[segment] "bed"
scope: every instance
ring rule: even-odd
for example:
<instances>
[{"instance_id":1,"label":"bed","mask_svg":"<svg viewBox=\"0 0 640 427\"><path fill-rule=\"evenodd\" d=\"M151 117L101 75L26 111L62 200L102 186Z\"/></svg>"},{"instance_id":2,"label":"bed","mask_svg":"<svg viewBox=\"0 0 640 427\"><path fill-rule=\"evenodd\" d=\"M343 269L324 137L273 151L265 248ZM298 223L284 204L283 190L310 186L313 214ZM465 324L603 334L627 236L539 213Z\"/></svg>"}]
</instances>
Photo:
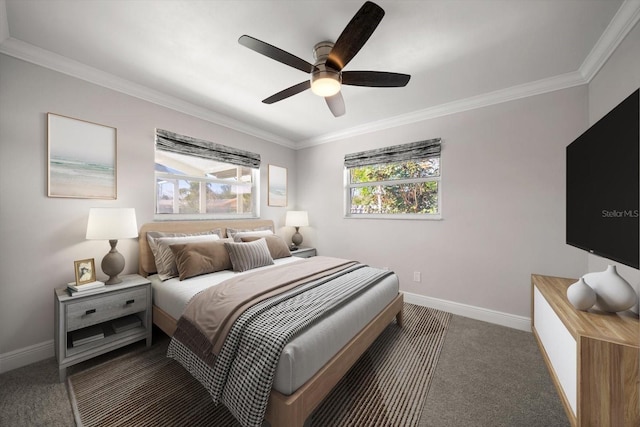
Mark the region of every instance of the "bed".
<instances>
[{"instance_id":1,"label":"bed","mask_svg":"<svg viewBox=\"0 0 640 427\"><path fill-rule=\"evenodd\" d=\"M322 319L314 326L289 343L280 357L273 387L269 396L265 419L273 426L302 426L307 418L363 353L394 318L401 326L403 295L398 290L397 276L391 275L384 278L385 286L377 286L367 291L328 317ZM155 260L147 239L147 232L179 233L196 233L217 229L224 238L228 229L238 229L251 230L269 228L273 229L273 222L269 220L230 220L226 221L179 221L150 223L142 225L139 241L140 249L139 272L152 281L154 290L153 323L168 335L173 336L176 331L181 309L193 293L208 286L204 282L212 275L200 276L185 280L180 287L171 282L179 279L171 279L163 282L157 278ZM276 267L297 263L304 260L291 257L277 260ZM314 345L331 353L314 358L317 351L306 347ZM186 283L194 289L183 293L175 291ZM220 272L223 277L244 273ZM369 307L370 313L362 313L362 306ZM332 339L342 331L342 336ZM343 327L350 324L351 329Z\"/></svg>"}]
</instances>

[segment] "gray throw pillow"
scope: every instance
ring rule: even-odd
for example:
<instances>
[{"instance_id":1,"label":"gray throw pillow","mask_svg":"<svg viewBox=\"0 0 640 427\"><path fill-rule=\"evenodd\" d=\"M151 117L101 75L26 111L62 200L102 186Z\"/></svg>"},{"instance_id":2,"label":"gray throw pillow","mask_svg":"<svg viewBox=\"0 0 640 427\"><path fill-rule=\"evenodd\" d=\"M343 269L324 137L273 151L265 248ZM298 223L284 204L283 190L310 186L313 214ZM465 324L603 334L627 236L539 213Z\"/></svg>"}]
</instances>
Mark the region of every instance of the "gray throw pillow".
<instances>
[{"instance_id":1,"label":"gray throw pillow","mask_svg":"<svg viewBox=\"0 0 640 427\"><path fill-rule=\"evenodd\" d=\"M237 243L225 242L224 244L229 254L234 271L242 272L259 267L275 264L271 256L265 239L260 239L252 242L242 243Z\"/></svg>"}]
</instances>

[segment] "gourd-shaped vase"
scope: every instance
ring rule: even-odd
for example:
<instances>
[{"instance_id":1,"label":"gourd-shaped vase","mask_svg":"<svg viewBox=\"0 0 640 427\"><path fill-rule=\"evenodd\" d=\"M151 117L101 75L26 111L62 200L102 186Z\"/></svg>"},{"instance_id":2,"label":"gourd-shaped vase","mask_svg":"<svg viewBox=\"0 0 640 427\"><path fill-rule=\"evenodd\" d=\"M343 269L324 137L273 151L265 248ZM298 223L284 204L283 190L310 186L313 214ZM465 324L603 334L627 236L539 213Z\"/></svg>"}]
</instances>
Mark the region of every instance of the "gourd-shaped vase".
<instances>
[{"instance_id":1,"label":"gourd-shaped vase","mask_svg":"<svg viewBox=\"0 0 640 427\"><path fill-rule=\"evenodd\" d=\"M597 299L596 292L585 282L583 278L580 278L579 280L571 285L567 289L567 298L576 309L586 311L594 305Z\"/></svg>"},{"instance_id":2,"label":"gourd-shaped vase","mask_svg":"<svg viewBox=\"0 0 640 427\"><path fill-rule=\"evenodd\" d=\"M618 312L626 310L634 306L637 302L638 296L631 285L617 273L617 268L613 265L609 265L605 271L597 273L590 273L583 276L584 281L596 292L596 307L603 311L612 312Z\"/></svg>"}]
</instances>

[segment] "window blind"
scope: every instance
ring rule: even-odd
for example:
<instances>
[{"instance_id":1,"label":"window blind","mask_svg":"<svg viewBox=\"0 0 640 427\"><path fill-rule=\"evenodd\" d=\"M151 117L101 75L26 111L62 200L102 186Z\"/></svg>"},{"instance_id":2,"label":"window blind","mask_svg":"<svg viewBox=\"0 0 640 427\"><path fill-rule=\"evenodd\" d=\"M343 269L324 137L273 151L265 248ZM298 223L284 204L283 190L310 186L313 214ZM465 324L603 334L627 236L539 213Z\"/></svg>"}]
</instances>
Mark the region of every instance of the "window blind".
<instances>
[{"instance_id":1,"label":"window blind","mask_svg":"<svg viewBox=\"0 0 640 427\"><path fill-rule=\"evenodd\" d=\"M391 146L373 150L369 150L345 155L344 164L345 168L351 168L378 164L393 163L411 160L422 160L427 158L439 156L441 151L441 138L433 139Z\"/></svg>"},{"instance_id":2,"label":"window blind","mask_svg":"<svg viewBox=\"0 0 640 427\"><path fill-rule=\"evenodd\" d=\"M156 149L169 152L188 155L240 166L258 169L260 167L261 159L260 154L253 153L204 140L178 134L161 129L156 129Z\"/></svg>"}]
</instances>

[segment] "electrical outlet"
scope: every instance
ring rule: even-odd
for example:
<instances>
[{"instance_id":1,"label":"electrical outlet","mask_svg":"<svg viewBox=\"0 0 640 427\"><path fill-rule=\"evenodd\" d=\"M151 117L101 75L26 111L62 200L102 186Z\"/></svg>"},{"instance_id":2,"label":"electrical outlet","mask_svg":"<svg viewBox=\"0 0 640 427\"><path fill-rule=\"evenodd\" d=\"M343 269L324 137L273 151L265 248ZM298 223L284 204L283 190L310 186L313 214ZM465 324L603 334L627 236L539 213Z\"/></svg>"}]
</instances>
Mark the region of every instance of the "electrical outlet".
<instances>
[{"instance_id":1,"label":"electrical outlet","mask_svg":"<svg viewBox=\"0 0 640 427\"><path fill-rule=\"evenodd\" d=\"M418 271L417 271L413 273L413 281L416 282L421 282L421 273Z\"/></svg>"}]
</instances>

